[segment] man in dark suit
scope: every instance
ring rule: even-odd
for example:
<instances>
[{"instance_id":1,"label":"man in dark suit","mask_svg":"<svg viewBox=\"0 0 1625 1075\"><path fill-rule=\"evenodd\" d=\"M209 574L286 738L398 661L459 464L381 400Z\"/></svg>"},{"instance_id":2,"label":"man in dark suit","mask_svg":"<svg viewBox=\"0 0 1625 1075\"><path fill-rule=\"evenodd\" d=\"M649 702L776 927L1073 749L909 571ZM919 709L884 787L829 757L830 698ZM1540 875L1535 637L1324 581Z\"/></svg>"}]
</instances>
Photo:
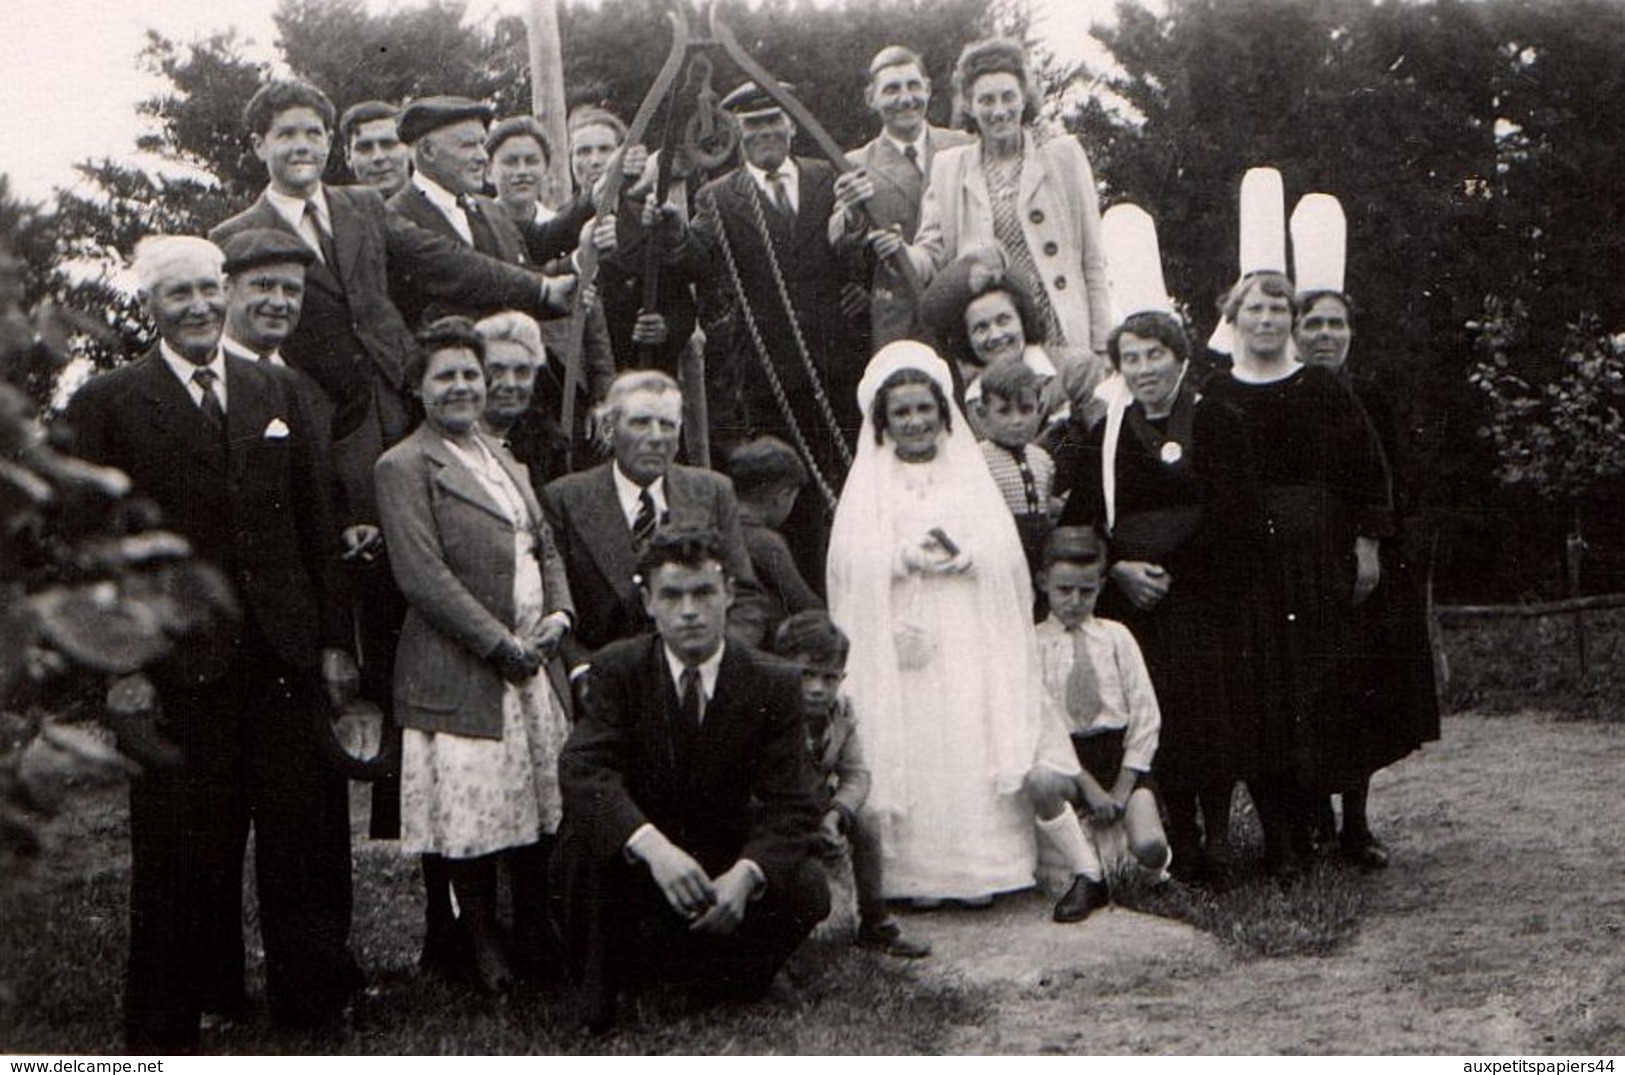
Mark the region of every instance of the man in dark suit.
<instances>
[{"instance_id":1,"label":"man in dark suit","mask_svg":"<svg viewBox=\"0 0 1625 1075\"><path fill-rule=\"evenodd\" d=\"M842 284L859 279L863 266L864 231L832 227L838 200L853 197L860 176L837 176L830 163L789 155L795 124L762 89L749 82L726 95L722 106L737 116L741 127L742 166L702 188L696 196L698 212L687 239L704 257L713 289L712 306L731 311L716 335L721 348L708 348L707 391L713 453L721 455L757 435L770 434L799 447L805 441L808 465L833 490L839 490L846 470L837 443L854 444L860 421L854 394L865 360L841 307ZM803 496L785 525L785 534L805 578L821 584L830 510L818 495ZM753 318L767 353L762 356L745 321L747 310ZM779 383L790 414L773 389L764 360Z\"/></svg>"},{"instance_id":2,"label":"man in dark suit","mask_svg":"<svg viewBox=\"0 0 1625 1075\"><path fill-rule=\"evenodd\" d=\"M315 378L334 405L334 461L344 493L342 512L346 543L352 549L377 540L377 513L372 490L372 465L383 450L398 441L417 420L403 365L416 346L411 328L392 301L391 290L407 273L428 299L449 304L492 305L556 317L567 308L574 281L542 277L522 267L484 255L389 212L375 191L361 187L327 187L320 181L329 152L334 113L330 100L315 87L292 80L263 85L244 110L255 153L266 164L271 183L252 206L214 228L209 237L219 243L248 228L275 227L300 237L314 252L300 323L281 349L288 363Z\"/></svg>"},{"instance_id":3,"label":"man in dark suit","mask_svg":"<svg viewBox=\"0 0 1625 1075\"><path fill-rule=\"evenodd\" d=\"M614 1019L617 992L633 975L674 977L719 1000L756 998L829 908L828 884L811 850L820 815L806 746L799 675L793 668L723 640L731 588L718 535L709 531L659 530L639 558L640 594L657 632L617 643L601 652L591 674L590 699L560 758L560 780L565 804L559 850L563 936L589 1028L606 1029Z\"/></svg>"},{"instance_id":4,"label":"man in dark suit","mask_svg":"<svg viewBox=\"0 0 1625 1075\"><path fill-rule=\"evenodd\" d=\"M865 98L867 106L879 117L883 129L873 140L848 155L848 159L870 180L863 203L874 229L895 231L904 242L911 242L917 229L932 157L939 149L970 142L969 133L929 125L926 116L932 86L919 55L910 49L895 45L882 48L870 63ZM877 261L870 286L870 353L898 339L918 338L917 300L910 284L894 261Z\"/></svg>"},{"instance_id":5,"label":"man in dark suit","mask_svg":"<svg viewBox=\"0 0 1625 1075\"><path fill-rule=\"evenodd\" d=\"M179 1052L197 1047L202 1010L228 1019L240 1014L243 996L241 863L252 823L271 1015L281 1025L305 1028L336 1027L359 976L347 950L351 896L346 784L318 753L323 685L335 707L353 693L356 677L336 568L339 540L331 510L327 466L292 382L275 367L223 354L219 344L225 305L220 250L200 238L161 237L143 242L134 259L143 302L161 341L139 361L91 379L72 399L67 415L84 458L126 471L136 492L156 502L168 524L232 582L242 618L228 633L182 648L152 673L164 732L181 750L179 767L150 769L131 783L131 931L124 1013L127 1045L134 1052Z\"/></svg>"},{"instance_id":6,"label":"man in dark suit","mask_svg":"<svg viewBox=\"0 0 1625 1075\"><path fill-rule=\"evenodd\" d=\"M592 660L593 652L612 642L649 629L644 601L634 580L639 555L658 525L710 528L722 536L725 568L739 597L729 625L744 644L759 645L767 616L742 535L737 502L730 480L719 474L673 463L681 434L682 394L674 379L657 370L623 372L612 384L596 419L611 441L614 459L589 470L560 478L546 486L544 508L565 564L579 619L565 642L565 655L574 675Z\"/></svg>"}]
</instances>

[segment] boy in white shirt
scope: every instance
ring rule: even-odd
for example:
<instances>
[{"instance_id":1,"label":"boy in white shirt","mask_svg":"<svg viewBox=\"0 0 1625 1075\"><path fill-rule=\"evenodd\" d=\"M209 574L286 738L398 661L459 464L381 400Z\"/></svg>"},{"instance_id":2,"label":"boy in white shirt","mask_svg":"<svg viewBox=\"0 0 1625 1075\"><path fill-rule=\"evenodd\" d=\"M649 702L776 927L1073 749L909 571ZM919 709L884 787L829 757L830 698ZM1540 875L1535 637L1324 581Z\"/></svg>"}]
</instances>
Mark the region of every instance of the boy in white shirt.
<instances>
[{"instance_id":1,"label":"boy in white shirt","mask_svg":"<svg viewBox=\"0 0 1625 1075\"><path fill-rule=\"evenodd\" d=\"M1062 848L1079 865L1076 882L1054 909L1057 921L1078 921L1110 902L1110 891L1100 859L1099 840L1109 826L1123 825L1130 851L1140 864L1161 874L1171 860L1150 772L1159 737L1160 713L1142 655L1131 633L1119 622L1095 618L1094 609L1104 577L1105 545L1088 527L1064 527L1051 534L1036 581L1047 598L1050 614L1037 628L1040 660L1046 693L1062 712L1083 771L1069 788L1028 786L1038 808L1039 828L1059 843L1070 829L1055 808L1061 800L1083 807L1092 824L1083 827L1084 848ZM1048 786L1060 779L1051 775L1044 782Z\"/></svg>"}]
</instances>

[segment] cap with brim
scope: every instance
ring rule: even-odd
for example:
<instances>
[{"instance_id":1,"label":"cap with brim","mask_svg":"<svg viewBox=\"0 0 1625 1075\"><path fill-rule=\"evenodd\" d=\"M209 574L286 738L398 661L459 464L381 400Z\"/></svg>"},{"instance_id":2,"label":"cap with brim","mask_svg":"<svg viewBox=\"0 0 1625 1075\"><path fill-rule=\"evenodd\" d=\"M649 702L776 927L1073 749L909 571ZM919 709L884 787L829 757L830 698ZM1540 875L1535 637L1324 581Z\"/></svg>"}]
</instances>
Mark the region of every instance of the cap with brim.
<instances>
[{"instance_id":1,"label":"cap with brim","mask_svg":"<svg viewBox=\"0 0 1625 1075\"><path fill-rule=\"evenodd\" d=\"M255 228L236 233L220 244L225 257L223 268L226 273L235 274L247 269L265 265L295 263L308 266L316 258L313 250L300 238L284 230L265 228Z\"/></svg>"},{"instance_id":2,"label":"cap with brim","mask_svg":"<svg viewBox=\"0 0 1625 1075\"><path fill-rule=\"evenodd\" d=\"M753 80L742 84L727 94L721 102L722 109L740 118L744 118L782 110L781 106L767 91ZM777 87L782 91L794 93L794 85L780 82Z\"/></svg>"},{"instance_id":3,"label":"cap with brim","mask_svg":"<svg viewBox=\"0 0 1625 1075\"><path fill-rule=\"evenodd\" d=\"M325 706L312 707L320 726L318 737L321 753L330 766L349 779L373 781L398 773L400 767L401 745L399 729L386 719L379 706L362 699L357 699L348 703L329 719L330 714Z\"/></svg>"},{"instance_id":4,"label":"cap with brim","mask_svg":"<svg viewBox=\"0 0 1625 1075\"><path fill-rule=\"evenodd\" d=\"M398 135L403 142L410 144L436 129L467 120L476 120L488 126L496 112L490 104L463 97L449 96L438 96L414 100L403 108L398 124Z\"/></svg>"}]
</instances>

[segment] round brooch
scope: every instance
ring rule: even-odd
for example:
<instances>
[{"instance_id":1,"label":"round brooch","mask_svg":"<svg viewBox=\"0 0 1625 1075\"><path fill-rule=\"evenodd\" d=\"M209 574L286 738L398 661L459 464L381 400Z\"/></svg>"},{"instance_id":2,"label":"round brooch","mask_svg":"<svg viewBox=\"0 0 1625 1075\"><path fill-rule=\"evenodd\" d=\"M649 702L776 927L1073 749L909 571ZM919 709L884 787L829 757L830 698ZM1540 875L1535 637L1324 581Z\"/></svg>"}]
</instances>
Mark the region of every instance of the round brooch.
<instances>
[{"instance_id":1,"label":"round brooch","mask_svg":"<svg viewBox=\"0 0 1625 1075\"><path fill-rule=\"evenodd\" d=\"M1176 441L1169 440L1163 444L1160 451L1161 461L1169 465L1177 464L1183 457L1184 453L1182 446Z\"/></svg>"}]
</instances>

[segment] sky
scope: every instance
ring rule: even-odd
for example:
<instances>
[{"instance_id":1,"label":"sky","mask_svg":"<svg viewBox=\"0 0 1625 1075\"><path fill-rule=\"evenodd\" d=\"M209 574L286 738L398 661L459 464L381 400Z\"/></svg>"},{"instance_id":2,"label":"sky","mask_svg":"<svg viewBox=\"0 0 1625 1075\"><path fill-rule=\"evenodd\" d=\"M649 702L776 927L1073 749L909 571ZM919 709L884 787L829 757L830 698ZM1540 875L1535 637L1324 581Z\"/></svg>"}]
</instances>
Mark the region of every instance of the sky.
<instances>
[{"instance_id":1,"label":"sky","mask_svg":"<svg viewBox=\"0 0 1625 1075\"><path fill-rule=\"evenodd\" d=\"M274 0L8 0L6 33L0 35L0 171L9 175L14 195L44 201L55 187L74 187L79 181L72 165L87 158L133 159L135 139L143 128L135 104L163 88L163 80L140 71L136 59L149 28L182 43L232 27L254 44L244 50L250 58L269 60L275 57ZM1088 46L1087 30L1093 18L1111 19L1112 0L1033 0L1038 30L1049 49L1062 59L1077 59ZM527 0L470 0L468 17L525 12ZM410 5L410 0L367 0L374 11Z\"/></svg>"}]
</instances>

